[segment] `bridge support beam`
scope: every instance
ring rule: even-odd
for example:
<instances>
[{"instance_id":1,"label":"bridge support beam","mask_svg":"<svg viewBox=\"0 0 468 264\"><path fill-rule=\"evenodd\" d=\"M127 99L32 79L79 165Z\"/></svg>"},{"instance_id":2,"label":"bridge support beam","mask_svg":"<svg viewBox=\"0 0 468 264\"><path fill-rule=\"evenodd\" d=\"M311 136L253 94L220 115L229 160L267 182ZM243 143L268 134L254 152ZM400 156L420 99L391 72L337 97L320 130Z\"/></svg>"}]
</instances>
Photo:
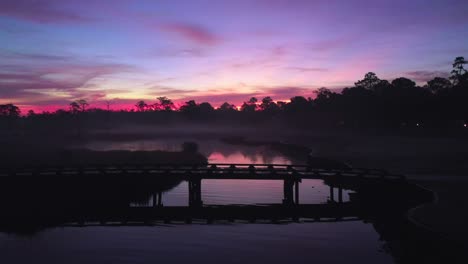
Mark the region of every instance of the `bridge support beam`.
<instances>
[{"instance_id":1,"label":"bridge support beam","mask_svg":"<svg viewBox=\"0 0 468 264\"><path fill-rule=\"evenodd\" d=\"M290 205L299 204L299 180L291 179L284 179L283 188L284 197L283 200L283 205Z\"/></svg>"},{"instance_id":2,"label":"bridge support beam","mask_svg":"<svg viewBox=\"0 0 468 264\"><path fill-rule=\"evenodd\" d=\"M330 201L334 202L334 187L330 185Z\"/></svg>"},{"instance_id":3,"label":"bridge support beam","mask_svg":"<svg viewBox=\"0 0 468 264\"><path fill-rule=\"evenodd\" d=\"M195 179L190 179L188 183L189 191L189 206L192 207L199 207L203 205L201 194L201 179L199 178Z\"/></svg>"},{"instance_id":4,"label":"bridge support beam","mask_svg":"<svg viewBox=\"0 0 468 264\"><path fill-rule=\"evenodd\" d=\"M284 179L283 188L284 197L283 200L283 205L292 205L294 204L293 195L293 191L294 181L291 179Z\"/></svg>"},{"instance_id":5,"label":"bridge support beam","mask_svg":"<svg viewBox=\"0 0 468 264\"><path fill-rule=\"evenodd\" d=\"M295 204L298 205L299 203L299 181L295 181Z\"/></svg>"}]
</instances>

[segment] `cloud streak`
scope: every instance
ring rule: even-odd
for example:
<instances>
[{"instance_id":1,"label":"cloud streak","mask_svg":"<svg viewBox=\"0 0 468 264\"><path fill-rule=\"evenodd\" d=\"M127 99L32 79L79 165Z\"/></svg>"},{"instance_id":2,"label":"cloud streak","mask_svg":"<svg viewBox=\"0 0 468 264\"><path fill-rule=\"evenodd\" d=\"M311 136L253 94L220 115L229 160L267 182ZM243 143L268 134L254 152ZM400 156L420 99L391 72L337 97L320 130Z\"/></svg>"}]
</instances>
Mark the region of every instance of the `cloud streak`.
<instances>
[{"instance_id":1,"label":"cloud streak","mask_svg":"<svg viewBox=\"0 0 468 264\"><path fill-rule=\"evenodd\" d=\"M107 91L96 89L91 90L94 79L114 74L135 71L134 67L126 64L106 63L72 60L63 60L59 57L50 57L47 55L34 54L33 59L38 60L31 64L21 63L24 60L17 61L12 64L0 64L0 101L5 102L13 99L20 104L43 104L47 103L54 104L58 102L64 102L79 98L87 98L93 100L100 100L106 96Z\"/></svg>"},{"instance_id":2,"label":"cloud streak","mask_svg":"<svg viewBox=\"0 0 468 264\"><path fill-rule=\"evenodd\" d=\"M16 90L50 89L64 89L77 88L82 86L92 79L104 75L127 71L131 69L129 66L117 64L101 64L90 65L68 64L36 70L30 69L25 69L21 72L17 73L0 73L0 96L3 89Z\"/></svg>"},{"instance_id":3,"label":"cloud streak","mask_svg":"<svg viewBox=\"0 0 468 264\"><path fill-rule=\"evenodd\" d=\"M313 67L287 67L286 69L299 72L327 72L328 70L327 68Z\"/></svg>"},{"instance_id":4,"label":"cloud streak","mask_svg":"<svg viewBox=\"0 0 468 264\"><path fill-rule=\"evenodd\" d=\"M158 27L161 31L176 35L181 38L198 44L208 45L212 45L216 44L220 42L220 38L215 34L211 32L207 29L198 25L185 23L166 23L168 24L163 24Z\"/></svg>"},{"instance_id":5,"label":"cloud streak","mask_svg":"<svg viewBox=\"0 0 468 264\"><path fill-rule=\"evenodd\" d=\"M419 71L412 71L404 73L414 80L418 82L426 82L431 80L435 78L436 77L448 78L449 77L449 73L448 72L438 71L432 71L423 70Z\"/></svg>"},{"instance_id":6,"label":"cloud streak","mask_svg":"<svg viewBox=\"0 0 468 264\"><path fill-rule=\"evenodd\" d=\"M59 6L64 1L52 0L47 1L43 0L30 1L26 0L2 0L0 3L0 16L5 16L23 20L41 23L52 23L75 22L81 22L87 20L86 18L73 12L65 10Z\"/></svg>"}]
</instances>

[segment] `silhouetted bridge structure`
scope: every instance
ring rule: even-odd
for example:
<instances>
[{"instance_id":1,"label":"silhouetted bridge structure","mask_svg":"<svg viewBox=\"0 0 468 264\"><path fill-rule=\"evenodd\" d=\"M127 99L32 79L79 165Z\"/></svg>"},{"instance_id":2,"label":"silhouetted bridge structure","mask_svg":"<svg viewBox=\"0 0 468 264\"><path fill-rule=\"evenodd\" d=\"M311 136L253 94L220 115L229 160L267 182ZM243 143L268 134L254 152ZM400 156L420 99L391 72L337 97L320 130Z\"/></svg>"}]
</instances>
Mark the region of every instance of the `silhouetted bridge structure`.
<instances>
[{"instance_id":1,"label":"silhouetted bridge structure","mask_svg":"<svg viewBox=\"0 0 468 264\"><path fill-rule=\"evenodd\" d=\"M305 165L258 164L211 164L205 165L162 164L158 165L97 165L66 167L59 167L55 166L47 167L0 169L0 176L31 179L30 176L35 179L61 177L77 177L82 180L90 180L89 185L94 180L105 177L110 181L123 178L129 181L137 181L143 179L150 179L161 180L166 179L188 181L189 185L189 205L198 206L202 205L201 192L201 181L207 179L265 180L282 180L284 184L284 195L283 204L299 204L299 184L302 179L315 179L330 180L338 184L351 181L360 181L364 180L400 182L405 180L405 176L390 174L383 170L350 168L344 170L330 169L318 169ZM338 187L339 200L342 201L342 187ZM330 196L334 198L332 186ZM161 204L159 194L159 199L156 203Z\"/></svg>"}]
</instances>

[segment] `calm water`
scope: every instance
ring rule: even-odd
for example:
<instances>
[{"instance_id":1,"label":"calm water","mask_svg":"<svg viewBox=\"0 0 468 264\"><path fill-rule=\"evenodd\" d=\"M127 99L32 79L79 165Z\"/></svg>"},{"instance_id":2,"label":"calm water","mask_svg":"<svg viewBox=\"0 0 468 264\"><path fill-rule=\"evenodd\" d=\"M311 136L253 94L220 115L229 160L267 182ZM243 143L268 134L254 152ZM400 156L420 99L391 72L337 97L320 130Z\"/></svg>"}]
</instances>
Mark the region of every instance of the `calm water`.
<instances>
[{"instance_id":1,"label":"calm water","mask_svg":"<svg viewBox=\"0 0 468 264\"><path fill-rule=\"evenodd\" d=\"M217 139L183 138L165 138L161 140L122 141L116 142L89 142L79 147L82 147L97 150L148 150L180 151L183 142L197 142L199 146L199 152L208 158L210 163L240 163L253 164L257 163L278 164L292 164L290 163L303 164L306 162L305 158L287 157L276 151L272 150L265 146L259 146L253 147L227 144Z\"/></svg>"},{"instance_id":2,"label":"calm water","mask_svg":"<svg viewBox=\"0 0 468 264\"><path fill-rule=\"evenodd\" d=\"M357 221L353 222L321 223L298 223L282 225L266 224L221 224L165 225L150 227L63 227L49 229L29 237L0 233L0 263L180 263L184 262L209 263L287 263L392 263L392 257L382 249L386 248L371 224ZM283 197L282 181L266 181L204 180L202 186L202 196L204 204L271 203L280 203ZM263 147L232 146L216 140L197 140L200 146L200 152L207 156L212 163L303 163ZM106 142L90 142L85 147L98 150L123 149L132 150L179 150L181 143L189 140L181 139L110 143ZM325 203L329 198L329 187L319 180L306 180L300 184L300 202L305 203ZM186 205L188 201L187 192L187 183L183 182L177 187L163 194L163 205ZM346 191L343 197L345 201L349 199Z\"/></svg>"},{"instance_id":3,"label":"calm water","mask_svg":"<svg viewBox=\"0 0 468 264\"><path fill-rule=\"evenodd\" d=\"M31 238L24 238L0 234L0 263L133 263L291 263L391 263L391 257L382 251L382 245L372 227L359 222L341 223L292 224L284 225L244 224L232 225L192 225L145 227L115 227L57 228L43 232Z\"/></svg>"}]
</instances>

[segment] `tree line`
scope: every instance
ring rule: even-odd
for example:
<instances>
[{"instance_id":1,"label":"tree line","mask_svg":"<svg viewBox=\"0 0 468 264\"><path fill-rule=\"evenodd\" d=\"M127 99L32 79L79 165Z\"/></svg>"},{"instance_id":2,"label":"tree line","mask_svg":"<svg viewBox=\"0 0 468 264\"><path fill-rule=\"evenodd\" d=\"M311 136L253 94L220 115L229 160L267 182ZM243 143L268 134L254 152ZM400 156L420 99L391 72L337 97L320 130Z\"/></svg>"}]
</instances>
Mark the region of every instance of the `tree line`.
<instances>
[{"instance_id":1,"label":"tree line","mask_svg":"<svg viewBox=\"0 0 468 264\"><path fill-rule=\"evenodd\" d=\"M269 96L259 99L253 97L246 101L239 107L226 102L216 108L207 102L198 103L193 100L188 101L177 109L172 100L166 97L158 97L156 103L149 104L144 101L138 101L133 109L129 110L111 111L114 113L130 113L148 116L154 113L161 115L176 114L195 119L234 118L252 120L263 120L275 118L285 118L291 120L311 120L325 124L356 126L375 125L385 126L428 125L460 125L465 126L468 121L468 73L464 66L468 62L462 57L457 57L454 61L453 68L449 78L436 77L419 87L412 79L400 77L390 81L381 79L373 72L366 73L362 80L355 82L354 86L345 88L339 93L326 88L320 88L315 91L315 98L299 96L294 96L288 101L275 101ZM107 109L91 108L86 100L81 99L70 103L68 110L60 109L52 113L46 112L39 115L30 110L24 118L34 118L38 116L68 116L108 112L111 102L107 102ZM0 117L15 118L21 117L21 110L13 104L0 105Z\"/></svg>"}]
</instances>

